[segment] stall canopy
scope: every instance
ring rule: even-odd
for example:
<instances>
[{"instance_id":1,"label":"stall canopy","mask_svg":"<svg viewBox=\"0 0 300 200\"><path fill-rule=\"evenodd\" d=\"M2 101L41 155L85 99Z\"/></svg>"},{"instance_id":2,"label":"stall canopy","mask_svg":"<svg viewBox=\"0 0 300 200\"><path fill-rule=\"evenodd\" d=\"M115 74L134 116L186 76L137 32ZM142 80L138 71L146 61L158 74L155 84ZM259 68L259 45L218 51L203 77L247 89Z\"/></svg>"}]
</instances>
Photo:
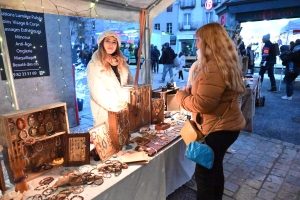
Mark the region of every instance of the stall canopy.
<instances>
[{"instance_id":1,"label":"stall canopy","mask_svg":"<svg viewBox=\"0 0 300 200\"><path fill-rule=\"evenodd\" d=\"M98 0L89 1L87 0L10 0L0 0L0 4L1 8L34 12L60 15L84 17L129 22L140 22L140 14L144 13L144 19L146 26L141 26L145 32L145 57L150 59L150 31L153 18L155 17L175 1L176 0ZM0 16L0 43L2 51L4 66L14 107L17 111L19 108L14 83L8 51L8 48L5 39L5 35L2 23L2 16ZM145 77L143 81L145 83L150 83L150 62L145 62L146 64ZM136 81L138 78L136 74Z\"/></svg>"},{"instance_id":2,"label":"stall canopy","mask_svg":"<svg viewBox=\"0 0 300 200\"><path fill-rule=\"evenodd\" d=\"M280 34L287 33L291 31L295 34L298 33L299 33L300 29L300 19L295 19L297 20L292 20L287 23L287 25L286 25L280 29Z\"/></svg>"},{"instance_id":3,"label":"stall canopy","mask_svg":"<svg viewBox=\"0 0 300 200\"><path fill-rule=\"evenodd\" d=\"M15 10L23 10L27 11L44 13L65 15L70 16L90 17L117 21L138 22L139 20L139 14L143 8L149 10L149 16L150 20L152 19L160 13L176 0L95 0L91 1L85 0L15 0L11 1L7 0L0 0L0 7Z\"/></svg>"}]
</instances>

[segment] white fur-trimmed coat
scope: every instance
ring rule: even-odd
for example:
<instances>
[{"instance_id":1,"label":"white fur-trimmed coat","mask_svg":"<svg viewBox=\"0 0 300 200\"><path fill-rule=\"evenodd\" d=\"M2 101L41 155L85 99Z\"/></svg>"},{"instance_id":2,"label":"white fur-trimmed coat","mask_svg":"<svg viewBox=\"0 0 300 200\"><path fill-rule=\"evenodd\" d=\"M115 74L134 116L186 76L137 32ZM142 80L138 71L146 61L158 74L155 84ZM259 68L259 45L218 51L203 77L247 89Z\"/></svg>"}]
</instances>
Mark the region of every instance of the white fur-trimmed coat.
<instances>
[{"instance_id":1,"label":"white fur-trimmed coat","mask_svg":"<svg viewBox=\"0 0 300 200\"><path fill-rule=\"evenodd\" d=\"M90 90L90 103L95 126L103 123L108 121L108 111L119 111L118 105L122 102L128 102L128 91L123 89L122 86L128 84L133 84L133 79L127 64L122 68L118 67L118 71L120 75L121 83L118 80L113 70L110 68L106 70L99 59L98 50L93 54L92 58L87 67L87 78L88 86Z\"/></svg>"}]
</instances>

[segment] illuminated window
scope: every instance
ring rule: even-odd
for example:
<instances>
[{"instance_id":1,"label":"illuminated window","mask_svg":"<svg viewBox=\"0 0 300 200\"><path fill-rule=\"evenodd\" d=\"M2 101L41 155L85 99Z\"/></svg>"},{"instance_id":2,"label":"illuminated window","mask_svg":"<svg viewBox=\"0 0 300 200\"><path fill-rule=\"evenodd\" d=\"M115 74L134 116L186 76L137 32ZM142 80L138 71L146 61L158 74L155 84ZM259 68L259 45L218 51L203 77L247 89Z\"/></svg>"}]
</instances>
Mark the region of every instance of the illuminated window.
<instances>
[{"instance_id":1,"label":"illuminated window","mask_svg":"<svg viewBox=\"0 0 300 200\"><path fill-rule=\"evenodd\" d=\"M166 27L166 32L171 33L172 33L172 23L167 23L167 27L166 25L167 29Z\"/></svg>"}]
</instances>

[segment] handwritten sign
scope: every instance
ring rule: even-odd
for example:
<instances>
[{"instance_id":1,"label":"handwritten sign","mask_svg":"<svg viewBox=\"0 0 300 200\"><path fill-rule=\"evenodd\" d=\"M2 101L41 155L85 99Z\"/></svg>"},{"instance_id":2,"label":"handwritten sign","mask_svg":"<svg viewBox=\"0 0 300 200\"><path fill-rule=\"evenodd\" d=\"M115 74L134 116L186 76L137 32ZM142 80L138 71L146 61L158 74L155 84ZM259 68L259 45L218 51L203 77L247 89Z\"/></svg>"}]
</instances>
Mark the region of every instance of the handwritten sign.
<instances>
[{"instance_id":1,"label":"handwritten sign","mask_svg":"<svg viewBox=\"0 0 300 200\"><path fill-rule=\"evenodd\" d=\"M44 19L44 14L39 13L11 10L6 9L2 9L2 13L3 23L9 52L13 75L15 79L45 76L50 76L48 57L46 37ZM2 80L6 80L6 76L4 70L1 70L1 76ZM4 69L3 62L1 59L0 64L0 68Z\"/></svg>"}]
</instances>

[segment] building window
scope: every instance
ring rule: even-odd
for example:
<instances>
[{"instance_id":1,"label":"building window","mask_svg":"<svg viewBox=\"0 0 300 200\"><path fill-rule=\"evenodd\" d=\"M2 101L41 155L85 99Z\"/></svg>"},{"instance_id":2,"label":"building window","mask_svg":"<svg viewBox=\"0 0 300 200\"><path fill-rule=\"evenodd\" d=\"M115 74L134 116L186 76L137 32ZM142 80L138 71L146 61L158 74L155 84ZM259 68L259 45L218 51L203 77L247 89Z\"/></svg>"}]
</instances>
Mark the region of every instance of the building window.
<instances>
[{"instance_id":1,"label":"building window","mask_svg":"<svg viewBox=\"0 0 300 200\"><path fill-rule=\"evenodd\" d=\"M160 24L158 23L156 24L154 24L154 29L156 30L160 30Z\"/></svg>"},{"instance_id":2,"label":"building window","mask_svg":"<svg viewBox=\"0 0 300 200\"><path fill-rule=\"evenodd\" d=\"M172 12L172 4L168 7L167 8L167 12Z\"/></svg>"},{"instance_id":3,"label":"building window","mask_svg":"<svg viewBox=\"0 0 300 200\"><path fill-rule=\"evenodd\" d=\"M184 16L184 25L191 25L191 13L185 13Z\"/></svg>"},{"instance_id":4,"label":"building window","mask_svg":"<svg viewBox=\"0 0 300 200\"><path fill-rule=\"evenodd\" d=\"M167 23L167 27L166 25L167 29L166 27L166 32L171 33L172 33L172 23Z\"/></svg>"}]
</instances>

